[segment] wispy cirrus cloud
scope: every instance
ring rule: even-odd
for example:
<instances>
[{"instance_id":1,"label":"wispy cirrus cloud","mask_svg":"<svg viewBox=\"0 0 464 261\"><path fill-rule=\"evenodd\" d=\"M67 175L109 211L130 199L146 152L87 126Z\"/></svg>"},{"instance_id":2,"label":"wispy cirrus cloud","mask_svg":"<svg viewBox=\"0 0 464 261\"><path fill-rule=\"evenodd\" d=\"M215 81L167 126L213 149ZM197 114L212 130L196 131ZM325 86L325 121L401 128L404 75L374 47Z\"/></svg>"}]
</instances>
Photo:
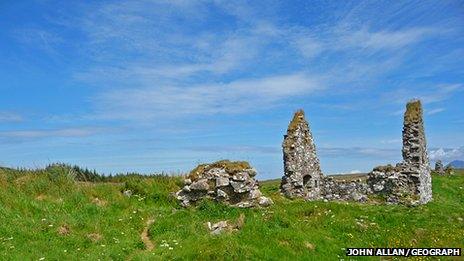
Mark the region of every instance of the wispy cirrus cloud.
<instances>
[{"instance_id":1,"label":"wispy cirrus cloud","mask_svg":"<svg viewBox=\"0 0 464 261\"><path fill-rule=\"evenodd\" d=\"M24 120L24 118L23 116L19 114L14 112L0 111L0 122L20 122Z\"/></svg>"},{"instance_id":2,"label":"wispy cirrus cloud","mask_svg":"<svg viewBox=\"0 0 464 261\"><path fill-rule=\"evenodd\" d=\"M255 146L245 145L241 146L237 145L238 146L201 146L187 147L184 149L200 152L211 152L215 153L222 152L240 152L247 153L254 152L262 154L280 154L282 150L278 147L266 146Z\"/></svg>"},{"instance_id":3,"label":"wispy cirrus cloud","mask_svg":"<svg viewBox=\"0 0 464 261\"><path fill-rule=\"evenodd\" d=\"M224 1L138 1L123 1L95 4L92 11L82 16L60 23L76 29L88 39L78 50L90 62L89 66L74 71L74 80L99 86L98 90L92 99L97 118L132 120L160 117L167 115L200 115L220 113L245 113L258 107L264 109L275 108L282 100L299 95L306 96L316 90L331 95L343 92L350 92L369 87L372 83L381 81L387 73L401 66L415 45L444 33L440 26L375 27L371 24L347 19L359 6L353 6L353 12L348 12L336 22L312 26L306 26L289 23L280 23L273 8L277 8L279 3L269 4L265 10L253 8L253 4L233 5ZM222 17L216 26L206 25L208 19L216 19L212 10L220 10Z\"/></svg>"},{"instance_id":4,"label":"wispy cirrus cloud","mask_svg":"<svg viewBox=\"0 0 464 261\"><path fill-rule=\"evenodd\" d=\"M436 109L432 109L427 111L427 115L433 115L439 113L440 113L446 110L445 108L434 108Z\"/></svg>"},{"instance_id":5,"label":"wispy cirrus cloud","mask_svg":"<svg viewBox=\"0 0 464 261\"><path fill-rule=\"evenodd\" d=\"M167 115L173 116L190 115L204 115L222 113L239 113L262 108L269 108L286 99L297 95L308 94L324 89L324 85L319 83L317 79L303 73L284 75L254 79L240 80L222 84L218 83L192 86L169 86L120 89L103 93L96 98L96 104L99 104L97 117L133 120L144 120L152 118L163 117Z\"/></svg>"},{"instance_id":6,"label":"wispy cirrus cloud","mask_svg":"<svg viewBox=\"0 0 464 261\"><path fill-rule=\"evenodd\" d=\"M103 128L89 127L83 127L79 128L70 128L56 129L28 130L24 130L8 131L0 132L0 139L5 139L21 141L24 140L31 140L43 138L47 138L54 137L52 138L63 137L84 137L94 135L103 131Z\"/></svg>"},{"instance_id":7,"label":"wispy cirrus cloud","mask_svg":"<svg viewBox=\"0 0 464 261\"><path fill-rule=\"evenodd\" d=\"M452 97L457 93L463 91L464 87L462 84L458 83L459 84L440 84L432 85L428 84L419 89L407 88L402 87L393 91L385 93L383 98L396 101L396 103L404 104L405 103L412 98L417 98L421 100L425 104L432 104L444 101ZM443 111L441 110L434 112L437 113ZM399 111L395 113L401 113Z\"/></svg>"},{"instance_id":8,"label":"wispy cirrus cloud","mask_svg":"<svg viewBox=\"0 0 464 261\"><path fill-rule=\"evenodd\" d=\"M331 158L338 157L346 157L349 155L350 158L381 158L379 159L386 158L395 158L400 154L400 150L396 149L383 148L363 147L324 147L316 149L322 157L327 157Z\"/></svg>"}]
</instances>

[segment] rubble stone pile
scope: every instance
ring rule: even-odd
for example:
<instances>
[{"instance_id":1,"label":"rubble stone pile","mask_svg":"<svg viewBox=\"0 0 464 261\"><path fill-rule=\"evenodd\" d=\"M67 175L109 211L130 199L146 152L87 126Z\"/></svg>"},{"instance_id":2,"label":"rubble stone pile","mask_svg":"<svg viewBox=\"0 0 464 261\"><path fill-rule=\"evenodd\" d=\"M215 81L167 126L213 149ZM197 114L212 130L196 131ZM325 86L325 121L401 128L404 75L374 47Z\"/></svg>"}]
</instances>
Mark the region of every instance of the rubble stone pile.
<instances>
[{"instance_id":1,"label":"rubble stone pile","mask_svg":"<svg viewBox=\"0 0 464 261\"><path fill-rule=\"evenodd\" d=\"M202 164L193 169L184 181L184 187L176 193L176 196L183 206L188 206L204 198L208 198L234 206L243 208L257 206L268 206L272 204L272 200L262 195L259 189L258 181L254 178L257 174L256 170L251 167L248 162L239 161L233 162L226 160L208 164Z\"/></svg>"}]
</instances>

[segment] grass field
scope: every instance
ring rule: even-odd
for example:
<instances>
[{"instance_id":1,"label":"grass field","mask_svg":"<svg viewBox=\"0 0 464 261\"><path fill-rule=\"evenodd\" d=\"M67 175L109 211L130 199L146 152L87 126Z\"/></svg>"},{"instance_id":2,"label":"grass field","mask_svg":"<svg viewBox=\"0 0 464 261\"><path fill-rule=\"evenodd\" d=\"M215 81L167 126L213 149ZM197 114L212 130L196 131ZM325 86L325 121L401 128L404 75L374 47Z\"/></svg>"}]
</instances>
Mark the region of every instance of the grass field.
<instances>
[{"instance_id":1,"label":"grass field","mask_svg":"<svg viewBox=\"0 0 464 261\"><path fill-rule=\"evenodd\" d=\"M261 189L264 194L271 197L276 204L266 209L237 209L206 201L193 208L183 209L169 196L170 192L176 191L181 183L179 178L159 176L145 179L132 178L116 183L102 183L76 182L67 173L54 171L18 171L0 168L0 260L138 260L195 259L208 260L212 259L293 260L335 260L345 258L345 247L464 247L464 171L459 171L453 176L433 176L434 201L426 205L412 208L403 206L383 205L366 205L354 203L292 201L281 197L278 191L279 181L262 182ZM206 223L227 220L236 223L242 213L245 218L241 229L214 236L209 233ZM140 237L144 229L154 247L151 251L146 249L146 245ZM136 194L130 197L123 195L124 189L131 189ZM153 220L152 224L147 226L147 220Z\"/></svg>"}]
</instances>

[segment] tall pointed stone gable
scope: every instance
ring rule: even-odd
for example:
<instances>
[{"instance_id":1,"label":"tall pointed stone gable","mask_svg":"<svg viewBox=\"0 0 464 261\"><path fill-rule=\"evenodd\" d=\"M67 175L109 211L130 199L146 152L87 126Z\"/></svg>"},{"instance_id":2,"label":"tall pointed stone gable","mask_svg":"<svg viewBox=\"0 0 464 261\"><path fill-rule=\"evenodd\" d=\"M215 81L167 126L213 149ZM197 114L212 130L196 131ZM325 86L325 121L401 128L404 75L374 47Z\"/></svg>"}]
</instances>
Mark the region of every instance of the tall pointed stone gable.
<instances>
[{"instance_id":1,"label":"tall pointed stone gable","mask_svg":"<svg viewBox=\"0 0 464 261\"><path fill-rule=\"evenodd\" d=\"M320 164L316 154L316 150L311 132L303 110L299 110L295 114L288 127L282 146L283 150L284 174L281 184L281 190L283 194L289 197L301 197L309 199L313 199L320 198L323 175L320 168Z\"/></svg>"},{"instance_id":2,"label":"tall pointed stone gable","mask_svg":"<svg viewBox=\"0 0 464 261\"><path fill-rule=\"evenodd\" d=\"M406 104L406 110L404 115L403 138L403 147L402 151L403 159L404 163L411 165L418 166L422 164L429 166L429 162L427 153L425 133L423 123L423 115L421 103L419 100L412 100Z\"/></svg>"},{"instance_id":3,"label":"tall pointed stone gable","mask_svg":"<svg viewBox=\"0 0 464 261\"><path fill-rule=\"evenodd\" d=\"M422 106L420 100L412 100L407 103L404 116L403 137L403 150L402 148L404 173L410 175L411 179L416 185L420 203L428 203L432 198L431 169L428 158L426 140L424 128Z\"/></svg>"}]
</instances>

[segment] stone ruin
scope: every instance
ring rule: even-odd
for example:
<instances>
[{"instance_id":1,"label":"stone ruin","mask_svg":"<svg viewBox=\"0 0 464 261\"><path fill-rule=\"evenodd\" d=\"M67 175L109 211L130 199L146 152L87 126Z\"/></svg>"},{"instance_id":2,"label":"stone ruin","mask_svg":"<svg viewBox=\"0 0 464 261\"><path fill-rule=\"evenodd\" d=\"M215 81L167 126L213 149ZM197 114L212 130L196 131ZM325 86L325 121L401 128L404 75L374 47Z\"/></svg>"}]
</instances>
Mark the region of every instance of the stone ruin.
<instances>
[{"instance_id":1,"label":"stone ruin","mask_svg":"<svg viewBox=\"0 0 464 261\"><path fill-rule=\"evenodd\" d=\"M443 164L441 160L437 160L435 163L435 167L434 170L437 174L441 175L445 175L445 170Z\"/></svg>"},{"instance_id":2,"label":"stone ruin","mask_svg":"<svg viewBox=\"0 0 464 261\"><path fill-rule=\"evenodd\" d=\"M419 100L412 100L407 104L404 116L403 139L403 147L402 152L403 158L403 162L399 163L394 167L390 166L376 168L368 175L368 183L375 194L380 194L386 197L387 202L395 203L418 204L424 204L432 200L431 170L427 154L426 141L423 123L423 114L421 104Z\"/></svg>"},{"instance_id":3,"label":"stone ruin","mask_svg":"<svg viewBox=\"0 0 464 261\"><path fill-rule=\"evenodd\" d=\"M364 181L360 179L352 181L338 180L323 176L317 156L311 133L307 122L304 117L303 111L298 111L290 123L283 142L284 174L281 184L281 192L286 196L291 198L296 197L312 200L320 199L327 200L351 200L364 202L371 198L392 203L399 203L411 205L424 204L432 199L431 171L428 160L422 114L422 107L419 100L412 100L407 104L404 116L403 139L403 161L395 166L390 165L376 167L367 176L367 180Z\"/></svg>"},{"instance_id":4,"label":"stone ruin","mask_svg":"<svg viewBox=\"0 0 464 261\"><path fill-rule=\"evenodd\" d=\"M257 174L256 170L250 166L248 162L239 161L233 162L226 160L208 164L202 164L193 169L184 181L184 187L176 193L176 198L180 201L182 206L186 207L202 199L207 198L233 206L242 208L258 206L268 206L272 204L272 200L262 195L259 189L258 181L254 178Z\"/></svg>"},{"instance_id":5,"label":"stone ruin","mask_svg":"<svg viewBox=\"0 0 464 261\"><path fill-rule=\"evenodd\" d=\"M281 184L281 191L288 197L301 197L309 199L318 199L321 195L321 183L323 176L320 168L320 164L316 154L316 150L311 132L303 111L301 110L296 112L288 127L287 133L284 137L283 146L284 174Z\"/></svg>"},{"instance_id":6,"label":"stone ruin","mask_svg":"<svg viewBox=\"0 0 464 261\"><path fill-rule=\"evenodd\" d=\"M452 166L448 164L445 168L444 170L445 174L450 175L454 174L454 170Z\"/></svg>"}]
</instances>

